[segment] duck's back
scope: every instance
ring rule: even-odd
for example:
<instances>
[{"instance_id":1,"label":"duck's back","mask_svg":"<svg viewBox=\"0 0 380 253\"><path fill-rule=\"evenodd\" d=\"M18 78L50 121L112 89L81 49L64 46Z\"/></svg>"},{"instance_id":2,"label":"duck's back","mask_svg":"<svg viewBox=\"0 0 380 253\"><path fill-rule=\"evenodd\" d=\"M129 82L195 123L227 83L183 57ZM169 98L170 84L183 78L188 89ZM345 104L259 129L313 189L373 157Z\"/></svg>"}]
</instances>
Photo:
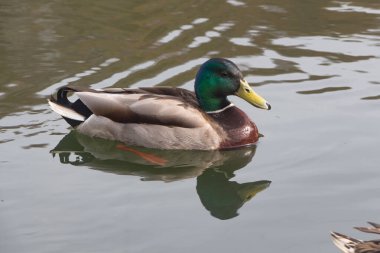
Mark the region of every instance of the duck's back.
<instances>
[{"instance_id":1,"label":"duck's back","mask_svg":"<svg viewBox=\"0 0 380 253\"><path fill-rule=\"evenodd\" d=\"M82 89L70 87L65 87L57 92L57 98L52 98L49 103L54 110L60 114L75 128L80 132L90 136L121 141L128 144L152 148L169 149L190 149L207 150L218 149L223 138L223 133L199 106L193 92L179 88L150 88L128 89L112 89L100 90ZM73 92L80 98L72 104L67 98L68 92Z\"/></svg>"}]
</instances>

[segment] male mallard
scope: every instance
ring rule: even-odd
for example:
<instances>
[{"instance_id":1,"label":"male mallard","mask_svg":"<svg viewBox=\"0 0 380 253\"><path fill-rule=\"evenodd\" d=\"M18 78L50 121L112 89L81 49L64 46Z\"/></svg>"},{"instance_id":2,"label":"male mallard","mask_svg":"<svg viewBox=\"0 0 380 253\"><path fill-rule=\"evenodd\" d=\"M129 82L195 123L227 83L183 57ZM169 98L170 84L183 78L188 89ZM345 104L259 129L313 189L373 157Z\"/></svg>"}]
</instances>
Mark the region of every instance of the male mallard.
<instances>
[{"instance_id":1,"label":"male mallard","mask_svg":"<svg viewBox=\"0 0 380 253\"><path fill-rule=\"evenodd\" d=\"M269 110L270 106L263 98L256 94L243 77L241 72L233 62L220 58L215 58L207 61L200 67L195 80L195 93L181 88L158 87L133 89L115 88L99 90L76 88L67 86L59 89L56 98L52 97L49 101L51 108L58 113L72 126L82 133L91 136L120 141L132 145L162 149L186 149L209 150L232 148L254 144L260 137L256 126L243 111L238 108L226 98L230 95L236 95L244 99L256 107ZM67 98L68 92L74 92L79 98L72 104Z\"/></svg>"},{"instance_id":2,"label":"male mallard","mask_svg":"<svg viewBox=\"0 0 380 253\"><path fill-rule=\"evenodd\" d=\"M344 253L380 253L380 240L364 241L349 237L345 235L334 232L330 233L332 234L334 244ZM363 227L354 227L363 232L373 233L380 234L380 225L372 222L367 222L374 227L367 228Z\"/></svg>"}]
</instances>

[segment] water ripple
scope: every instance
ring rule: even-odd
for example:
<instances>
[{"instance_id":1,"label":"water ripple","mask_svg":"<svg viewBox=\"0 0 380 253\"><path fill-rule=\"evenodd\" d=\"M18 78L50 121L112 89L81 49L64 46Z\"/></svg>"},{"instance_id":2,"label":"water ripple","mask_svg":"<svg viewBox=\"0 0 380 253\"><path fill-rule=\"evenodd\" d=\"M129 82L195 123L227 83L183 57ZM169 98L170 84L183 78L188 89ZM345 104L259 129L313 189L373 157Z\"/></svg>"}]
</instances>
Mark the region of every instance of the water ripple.
<instances>
[{"instance_id":1,"label":"water ripple","mask_svg":"<svg viewBox=\"0 0 380 253\"><path fill-rule=\"evenodd\" d=\"M201 24L208 21L208 18L197 18L189 24L183 25L178 29L170 32L165 36L157 41L155 44L158 45L168 43L172 41L181 35L184 31L193 29L195 24L196 25Z\"/></svg>"},{"instance_id":2,"label":"water ripple","mask_svg":"<svg viewBox=\"0 0 380 253\"><path fill-rule=\"evenodd\" d=\"M54 84L53 84L46 88L36 93L38 95L42 96L46 96L51 94L57 89L61 87L77 81L83 78L84 77L89 76L95 74L99 69L100 71L102 67L103 68L107 67L116 62L120 60L117 58L109 58L99 65L99 67L93 67L90 69L81 72L76 74L75 75L64 79Z\"/></svg>"},{"instance_id":3,"label":"water ripple","mask_svg":"<svg viewBox=\"0 0 380 253\"><path fill-rule=\"evenodd\" d=\"M344 12L357 12L369 14L380 14L380 10L378 9L369 8L360 6L354 6L349 4L351 3L340 3L340 6L338 7L327 7L326 9L331 11Z\"/></svg>"},{"instance_id":4,"label":"water ripple","mask_svg":"<svg viewBox=\"0 0 380 253\"><path fill-rule=\"evenodd\" d=\"M318 89L313 90L297 91L298 94L302 94L306 95L313 94L319 94L333 92L345 90L348 90L352 88L350 87L344 86L342 87L329 87Z\"/></svg>"}]
</instances>

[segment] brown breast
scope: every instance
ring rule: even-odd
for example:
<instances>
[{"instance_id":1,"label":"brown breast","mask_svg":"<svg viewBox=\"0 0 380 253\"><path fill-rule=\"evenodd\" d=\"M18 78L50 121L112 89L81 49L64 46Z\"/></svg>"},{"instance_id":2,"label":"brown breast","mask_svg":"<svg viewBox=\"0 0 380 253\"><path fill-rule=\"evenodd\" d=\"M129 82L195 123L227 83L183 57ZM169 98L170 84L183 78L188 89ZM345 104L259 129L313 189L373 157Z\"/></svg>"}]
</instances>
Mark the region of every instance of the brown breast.
<instances>
[{"instance_id":1,"label":"brown breast","mask_svg":"<svg viewBox=\"0 0 380 253\"><path fill-rule=\"evenodd\" d=\"M259 135L258 130L256 126L248 117L244 112L235 106L232 106L223 111L219 113L212 113L208 115L215 120L217 124L225 130L227 137L221 144L220 147L222 149L238 147L253 144L258 141Z\"/></svg>"}]
</instances>

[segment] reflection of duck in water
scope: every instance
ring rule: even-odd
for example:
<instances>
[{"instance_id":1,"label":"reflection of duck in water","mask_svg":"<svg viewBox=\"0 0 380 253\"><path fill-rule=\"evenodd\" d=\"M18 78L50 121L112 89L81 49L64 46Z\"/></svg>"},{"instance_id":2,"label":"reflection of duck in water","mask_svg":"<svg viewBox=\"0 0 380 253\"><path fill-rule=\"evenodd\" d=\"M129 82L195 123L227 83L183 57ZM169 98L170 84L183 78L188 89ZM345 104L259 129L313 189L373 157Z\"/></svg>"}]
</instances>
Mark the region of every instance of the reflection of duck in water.
<instances>
[{"instance_id":1,"label":"reflection of duck in water","mask_svg":"<svg viewBox=\"0 0 380 253\"><path fill-rule=\"evenodd\" d=\"M345 235L334 232L331 233L333 240L334 244L344 253L380 253L380 240L376 240L364 241L349 237ZM363 232L371 233L380 234L380 225L372 222L367 222L373 227L354 227Z\"/></svg>"},{"instance_id":2,"label":"reflection of duck in water","mask_svg":"<svg viewBox=\"0 0 380 253\"><path fill-rule=\"evenodd\" d=\"M247 147L240 149L221 151L181 151L177 150L173 151L157 150L143 148L127 147L117 142L91 138L73 131L62 139L58 145L51 152L55 155L59 156L61 163L70 164L77 166L84 165L88 166L93 169L119 174L140 176L144 180L158 180L167 182L189 178L197 177L197 192L204 206L210 211L212 215L220 219L227 219L237 216L237 210L247 201L258 193L269 186L270 181L260 181L241 184L233 181L229 181L234 175L235 171L244 167L251 161L255 153L256 146Z\"/></svg>"},{"instance_id":3,"label":"reflection of duck in water","mask_svg":"<svg viewBox=\"0 0 380 253\"><path fill-rule=\"evenodd\" d=\"M205 208L209 210L211 214L215 217L223 220L232 218L238 215L237 210L258 193L267 188L271 182L266 180L244 183L241 184L234 181L229 181L234 175L230 169L230 167L224 166L221 168L211 168L207 170L201 175L197 177L197 191L201 201Z\"/></svg>"}]
</instances>

